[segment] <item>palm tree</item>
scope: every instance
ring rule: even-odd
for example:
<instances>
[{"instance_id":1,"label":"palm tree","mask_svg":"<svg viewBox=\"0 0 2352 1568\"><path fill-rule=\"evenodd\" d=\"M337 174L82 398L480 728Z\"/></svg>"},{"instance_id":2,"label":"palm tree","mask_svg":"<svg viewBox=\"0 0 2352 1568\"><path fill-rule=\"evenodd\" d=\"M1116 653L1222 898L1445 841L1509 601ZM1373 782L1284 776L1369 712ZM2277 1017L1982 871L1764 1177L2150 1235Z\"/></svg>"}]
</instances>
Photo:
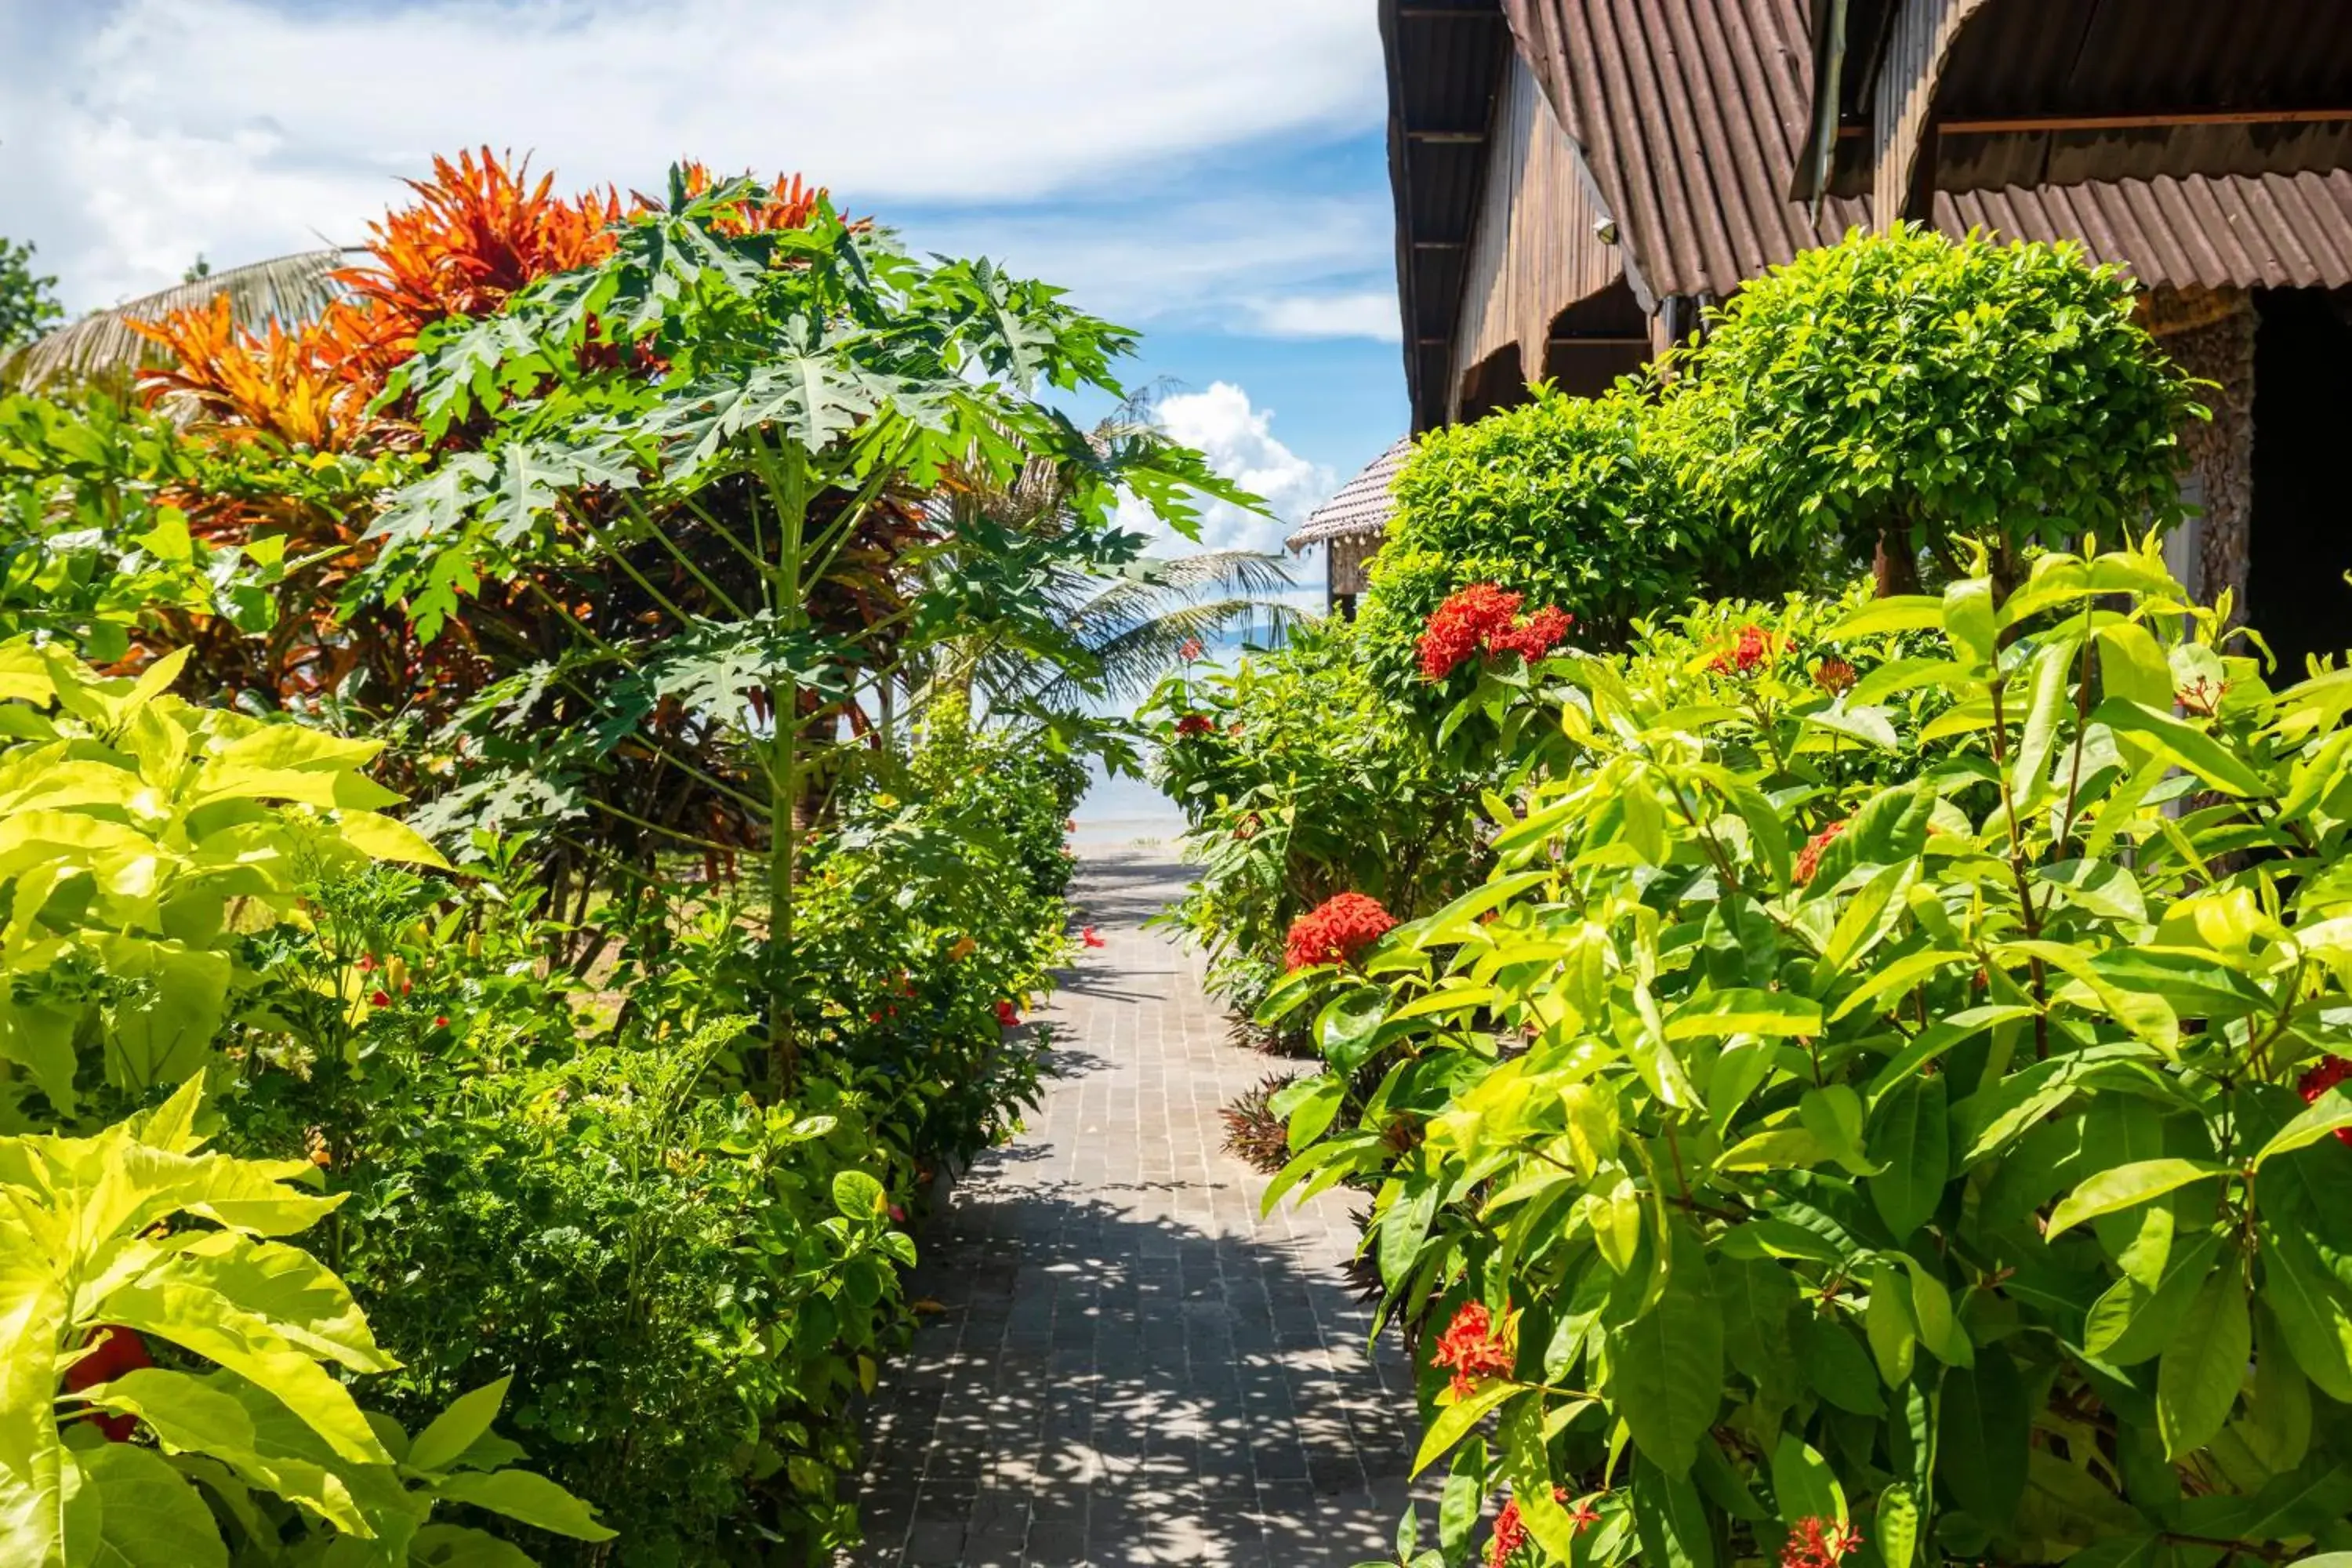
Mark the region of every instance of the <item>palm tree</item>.
<instances>
[{"instance_id":1,"label":"palm tree","mask_svg":"<svg viewBox=\"0 0 2352 1568\"><path fill-rule=\"evenodd\" d=\"M289 331L313 321L348 291L332 276L361 252L329 247L214 272L100 311L0 355L0 387L34 391L60 384L96 383L127 390L141 368L160 362L163 351L130 329L130 321L155 321L177 310L205 307L224 293L231 300L233 314L238 324L256 331L272 318Z\"/></svg>"},{"instance_id":2,"label":"palm tree","mask_svg":"<svg viewBox=\"0 0 2352 1568\"><path fill-rule=\"evenodd\" d=\"M1255 641L1277 643L1304 616L1276 596L1293 582L1278 555L1226 548L1176 556L1146 556L1109 574L1064 573L1047 587L1073 658L1046 658L981 636L954 639L909 684L918 709L934 693L951 691L978 697L983 704L1062 707L1079 698L1130 700L1142 696L1167 669L1213 636L1236 627ZM1022 532L1056 532L1068 525L1076 469L1072 462L1035 456L1005 483L981 473L952 474L926 504L943 521L970 525L981 519ZM1146 390L1100 422L1088 436L1097 458L1112 460L1130 445L1167 441L1148 414L1154 390Z\"/></svg>"}]
</instances>

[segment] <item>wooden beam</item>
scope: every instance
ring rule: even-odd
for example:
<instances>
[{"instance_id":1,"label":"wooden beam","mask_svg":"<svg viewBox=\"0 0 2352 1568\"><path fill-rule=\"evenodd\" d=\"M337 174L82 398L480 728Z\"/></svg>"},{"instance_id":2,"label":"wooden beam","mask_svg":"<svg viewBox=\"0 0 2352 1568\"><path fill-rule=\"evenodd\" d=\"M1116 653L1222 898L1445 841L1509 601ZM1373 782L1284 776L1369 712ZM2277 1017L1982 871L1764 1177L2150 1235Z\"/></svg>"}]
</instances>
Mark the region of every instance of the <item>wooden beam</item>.
<instances>
[{"instance_id":1,"label":"wooden beam","mask_svg":"<svg viewBox=\"0 0 2352 1568\"><path fill-rule=\"evenodd\" d=\"M1415 250L1445 250L1464 248L1468 244L1465 240L1433 239L1415 239L1411 243Z\"/></svg>"},{"instance_id":2,"label":"wooden beam","mask_svg":"<svg viewBox=\"0 0 2352 1568\"><path fill-rule=\"evenodd\" d=\"M1489 5L1472 4L1454 5L1424 4L1401 4L1396 10L1401 19L1465 19L1496 22L1502 20L1500 14Z\"/></svg>"},{"instance_id":3,"label":"wooden beam","mask_svg":"<svg viewBox=\"0 0 2352 1568\"><path fill-rule=\"evenodd\" d=\"M2163 111L2140 113L2069 114L1946 118L1935 121L1937 131L1946 135L1972 135L2147 129L2227 125L2352 123L2352 109L2320 109ZM1840 139L1866 137L1869 126L1847 123L1838 128Z\"/></svg>"},{"instance_id":4,"label":"wooden beam","mask_svg":"<svg viewBox=\"0 0 2352 1568\"><path fill-rule=\"evenodd\" d=\"M1612 347L1650 346L1652 340L1647 332L1636 334L1590 335L1552 335L1546 340L1549 347L1605 346Z\"/></svg>"},{"instance_id":5,"label":"wooden beam","mask_svg":"<svg viewBox=\"0 0 2352 1568\"><path fill-rule=\"evenodd\" d=\"M1487 132L1482 127L1475 129L1407 129L1404 133L1409 142L1440 144L1473 144L1482 142L1486 139Z\"/></svg>"}]
</instances>

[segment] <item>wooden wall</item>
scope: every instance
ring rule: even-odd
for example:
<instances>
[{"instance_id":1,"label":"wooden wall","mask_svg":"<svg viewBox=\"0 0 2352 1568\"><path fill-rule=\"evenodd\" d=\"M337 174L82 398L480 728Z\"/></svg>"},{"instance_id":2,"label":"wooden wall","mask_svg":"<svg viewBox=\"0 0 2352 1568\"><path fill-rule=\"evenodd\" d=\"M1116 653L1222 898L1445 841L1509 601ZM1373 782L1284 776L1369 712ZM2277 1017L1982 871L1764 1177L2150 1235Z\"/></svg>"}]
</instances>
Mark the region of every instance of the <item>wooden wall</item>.
<instances>
[{"instance_id":1,"label":"wooden wall","mask_svg":"<svg viewBox=\"0 0 2352 1568\"><path fill-rule=\"evenodd\" d=\"M1487 168L1469 241L1462 310L1454 337L1447 418L1461 418L1465 385L1473 372L1507 348L1517 348L1517 364L1539 374L1552 322L1567 308L1608 288L1623 275L1619 247L1601 242L1594 230L1601 217L1573 142L1564 132L1524 58L1513 50L1495 112Z\"/></svg>"}]
</instances>

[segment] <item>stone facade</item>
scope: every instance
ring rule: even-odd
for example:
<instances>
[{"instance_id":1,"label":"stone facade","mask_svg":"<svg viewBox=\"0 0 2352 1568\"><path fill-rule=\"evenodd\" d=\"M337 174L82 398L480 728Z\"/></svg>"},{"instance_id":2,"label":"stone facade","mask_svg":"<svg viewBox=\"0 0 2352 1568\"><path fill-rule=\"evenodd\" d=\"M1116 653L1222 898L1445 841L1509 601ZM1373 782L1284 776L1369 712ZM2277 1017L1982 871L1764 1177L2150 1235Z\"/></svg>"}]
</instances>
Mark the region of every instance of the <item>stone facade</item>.
<instances>
[{"instance_id":1,"label":"stone facade","mask_svg":"<svg viewBox=\"0 0 2352 1568\"><path fill-rule=\"evenodd\" d=\"M2193 423L2184 434L2184 488L2199 510L2167 553L2176 572L2197 596L2210 603L2225 589L2231 595L2233 622L2246 620L2252 485L2254 355L2257 318L2252 299L2243 289L2157 289L2146 297L2146 321L2177 363L2189 374L2212 384L2199 388L2199 396L2212 418Z\"/></svg>"}]
</instances>

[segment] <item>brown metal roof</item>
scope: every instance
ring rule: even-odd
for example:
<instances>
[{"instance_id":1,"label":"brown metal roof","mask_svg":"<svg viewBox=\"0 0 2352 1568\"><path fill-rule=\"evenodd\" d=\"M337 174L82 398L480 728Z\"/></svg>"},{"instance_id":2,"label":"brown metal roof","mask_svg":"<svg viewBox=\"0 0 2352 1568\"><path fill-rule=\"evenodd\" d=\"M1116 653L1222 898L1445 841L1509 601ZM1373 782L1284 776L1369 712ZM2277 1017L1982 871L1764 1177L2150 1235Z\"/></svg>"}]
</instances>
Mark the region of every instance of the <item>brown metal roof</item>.
<instances>
[{"instance_id":1,"label":"brown metal roof","mask_svg":"<svg viewBox=\"0 0 2352 1568\"><path fill-rule=\"evenodd\" d=\"M1744 279L1868 221L1863 202L1840 198L1825 201L1817 219L1787 196L1810 111L1811 63L1804 0L1503 0L1513 33L1568 133L1582 149L1593 177L1653 296L1731 293Z\"/></svg>"},{"instance_id":2,"label":"brown metal roof","mask_svg":"<svg viewBox=\"0 0 2352 1568\"><path fill-rule=\"evenodd\" d=\"M2095 259L2126 264L2141 282L2152 287L2343 287L2352 284L2352 173L2340 169L2319 174L2169 177L1937 193L1936 226L1954 234L1979 226L2008 240L2077 239Z\"/></svg>"},{"instance_id":3,"label":"brown metal roof","mask_svg":"<svg viewBox=\"0 0 2352 1568\"><path fill-rule=\"evenodd\" d=\"M1391 486L1396 475L1413 449L1413 437L1405 435L1312 512L1285 543L1293 551L1339 537L1381 532L1395 511Z\"/></svg>"}]
</instances>

